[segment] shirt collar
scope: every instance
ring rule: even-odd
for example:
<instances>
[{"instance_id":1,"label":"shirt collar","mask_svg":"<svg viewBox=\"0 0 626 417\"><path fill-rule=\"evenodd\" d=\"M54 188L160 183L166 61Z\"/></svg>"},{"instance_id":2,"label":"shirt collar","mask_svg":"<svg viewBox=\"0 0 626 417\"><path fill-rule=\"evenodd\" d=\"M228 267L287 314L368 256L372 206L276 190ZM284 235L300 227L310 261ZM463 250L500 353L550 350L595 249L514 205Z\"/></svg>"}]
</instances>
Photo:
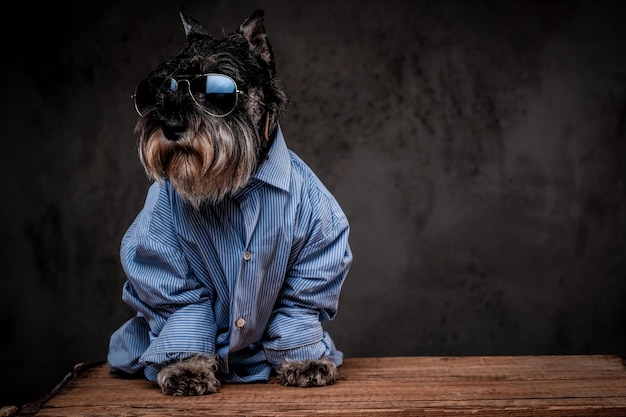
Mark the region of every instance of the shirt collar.
<instances>
[{"instance_id":1,"label":"shirt collar","mask_svg":"<svg viewBox=\"0 0 626 417\"><path fill-rule=\"evenodd\" d=\"M253 177L258 180L281 189L285 191L289 191L291 164L291 157L279 125L276 131L276 136L271 147L268 152L267 157L259 167Z\"/></svg>"}]
</instances>

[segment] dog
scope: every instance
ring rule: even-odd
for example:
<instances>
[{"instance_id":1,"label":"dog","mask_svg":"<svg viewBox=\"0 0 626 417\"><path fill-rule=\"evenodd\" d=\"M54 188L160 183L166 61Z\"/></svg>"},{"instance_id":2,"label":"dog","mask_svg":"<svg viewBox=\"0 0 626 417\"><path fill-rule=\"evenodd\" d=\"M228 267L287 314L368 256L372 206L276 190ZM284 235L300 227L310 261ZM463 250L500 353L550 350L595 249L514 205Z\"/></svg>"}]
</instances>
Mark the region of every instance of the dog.
<instances>
[{"instance_id":1,"label":"dog","mask_svg":"<svg viewBox=\"0 0 626 417\"><path fill-rule=\"evenodd\" d=\"M120 246L120 259L126 276L121 299L136 311L136 315L121 325L110 337L107 359L111 373L142 376L158 384L163 394L178 396L216 394L222 384L267 381L275 375L282 385L300 387L326 386L336 382L343 356L321 324L336 317L341 288L352 263L348 221L338 202L304 161L287 147L279 121L289 102L277 74L274 56L264 25L264 11L256 10L233 32L214 37L202 24L184 12L180 13L187 43L178 54L158 64L136 88L132 96L138 116L135 128L138 156L151 182L144 206L125 233Z\"/></svg>"}]
</instances>

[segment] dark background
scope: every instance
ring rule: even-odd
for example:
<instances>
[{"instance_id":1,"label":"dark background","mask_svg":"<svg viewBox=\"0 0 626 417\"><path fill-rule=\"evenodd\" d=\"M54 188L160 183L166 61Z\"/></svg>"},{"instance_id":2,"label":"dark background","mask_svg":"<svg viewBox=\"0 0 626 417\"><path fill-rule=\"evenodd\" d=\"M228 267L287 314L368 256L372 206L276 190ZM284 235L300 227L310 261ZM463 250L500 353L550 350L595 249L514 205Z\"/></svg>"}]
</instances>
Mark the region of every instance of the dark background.
<instances>
[{"instance_id":1,"label":"dark background","mask_svg":"<svg viewBox=\"0 0 626 417\"><path fill-rule=\"evenodd\" d=\"M110 333L132 314L121 301L122 272L117 255L121 236L141 207L149 184L136 155L132 131L136 115L129 97L138 81L161 59L178 51L186 41L177 11L185 10L216 34L234 30L255 8L263 8L278 70L292 103L281 123L289 146L310 165L336 196L351 221L354 263L343 290L338 317L326 327L347 356L443 355L626 354L626 9L621 1L270 1L111 1L101 2L51 2L8 7L3 11L2 166L2 266L0 315L3 392L0 405L18 404L50 391L77 362L105 360Z\"/></svg>"}]
</instances>

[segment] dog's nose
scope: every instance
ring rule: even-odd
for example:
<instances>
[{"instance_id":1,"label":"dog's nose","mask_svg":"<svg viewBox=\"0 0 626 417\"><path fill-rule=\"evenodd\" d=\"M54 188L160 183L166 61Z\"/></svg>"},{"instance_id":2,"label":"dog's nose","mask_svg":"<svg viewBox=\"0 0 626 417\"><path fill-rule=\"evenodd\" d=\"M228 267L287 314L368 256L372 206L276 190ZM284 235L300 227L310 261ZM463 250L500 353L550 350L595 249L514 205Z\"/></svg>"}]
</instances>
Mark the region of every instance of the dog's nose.
<instances>
[{"instance_id":1,"label":"dog's nose","mask_svg":"<svg viewBox=\"0 0 626 417\"><path fill-rule=\"evenodd\" d=\"M179 124L167 124L162 127L163 134L166 138L171 141L178 141L181 137L184 131L185 131L185 127Z\"/></svg>"}]
</instances>

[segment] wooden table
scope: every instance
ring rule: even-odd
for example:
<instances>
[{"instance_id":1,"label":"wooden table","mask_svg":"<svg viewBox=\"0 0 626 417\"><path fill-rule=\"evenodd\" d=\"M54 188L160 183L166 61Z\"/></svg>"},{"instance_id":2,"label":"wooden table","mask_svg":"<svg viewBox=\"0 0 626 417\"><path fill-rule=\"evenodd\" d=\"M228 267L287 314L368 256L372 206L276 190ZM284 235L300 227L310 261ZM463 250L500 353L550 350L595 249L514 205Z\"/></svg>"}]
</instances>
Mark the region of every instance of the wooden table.
<instances>
[{"instance_id":1,"label":"wooden table","mask_svg":"<svg viewBox=\"0 0 626 417\"><path fill-rule=\"evenodd\" d=\"M198 397L174 397L162 395L157 386L142 379L126 379L109 374L106 363L90 366L79 366L43 403L26 405L18 415L44 417L103 416L292 416L589 416L626 416L626 367L621 357L610 355L584 356L396 357L374 358L346 358L340 370L340 379L335 385L318 388L297 388L281 386L274 378L267 383L247 384L225 384L217 394Z\"/></svg>"}]
</instances>

